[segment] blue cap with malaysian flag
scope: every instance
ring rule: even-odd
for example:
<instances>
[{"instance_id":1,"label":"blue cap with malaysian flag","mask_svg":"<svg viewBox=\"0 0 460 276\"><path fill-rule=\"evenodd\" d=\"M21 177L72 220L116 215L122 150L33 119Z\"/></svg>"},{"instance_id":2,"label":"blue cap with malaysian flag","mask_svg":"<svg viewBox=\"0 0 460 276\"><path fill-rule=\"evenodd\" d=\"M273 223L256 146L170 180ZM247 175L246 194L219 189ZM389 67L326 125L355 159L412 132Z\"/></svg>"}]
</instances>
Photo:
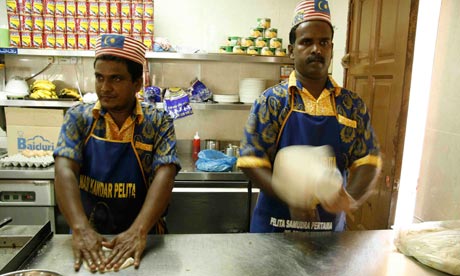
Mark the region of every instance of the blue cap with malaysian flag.
<instances>
[{"instance_id":1,"label":"blue cap with malaysian flag","mask_svg":"<svg viewBox=\"0 0 460 276\"><path fill-rule=\"evenodd\" d=\"M147 47L141 42L131 37L121 35L117 34L103 34L97 38L96 44L95 55L96 58L102 55L111 55L120 57L125 58L144 65L146 61L145 56L146 51Z\"/></svg>"},{"instance_id":2,"label":"blue cap with malaysian flag","mask_svg":"<svg viewBox=\"0 0 460 276\"><path fill-rule=\"evenodd\" d=\"M307 21L311 21L318 20L327 22L328 24L332 26L330 13L329 6L327 0L305 0L298 3L295 9L293 18L292 27L293 27L303 22Z\"/></svg>"}]
</instances>

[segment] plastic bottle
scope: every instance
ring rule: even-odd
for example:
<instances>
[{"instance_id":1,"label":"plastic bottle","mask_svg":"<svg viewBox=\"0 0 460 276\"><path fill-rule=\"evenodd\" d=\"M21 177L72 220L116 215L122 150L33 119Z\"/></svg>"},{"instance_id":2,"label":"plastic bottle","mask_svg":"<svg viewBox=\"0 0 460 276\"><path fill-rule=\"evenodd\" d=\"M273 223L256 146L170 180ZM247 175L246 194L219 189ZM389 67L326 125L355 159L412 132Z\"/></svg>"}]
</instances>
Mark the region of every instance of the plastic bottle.
<instances>
[{"instance_id":1,"label":"plastic bottle","mask_svg":"<svg viewBox=\"0 0 460 276\"><path fill-rule=\"evenodd\" d=\"M200 151L200 138L198 134L198 132L197 131L192 142L192 156L194 161L196 161L198 158L198 154Z\"/></svg>"}]
</instances>

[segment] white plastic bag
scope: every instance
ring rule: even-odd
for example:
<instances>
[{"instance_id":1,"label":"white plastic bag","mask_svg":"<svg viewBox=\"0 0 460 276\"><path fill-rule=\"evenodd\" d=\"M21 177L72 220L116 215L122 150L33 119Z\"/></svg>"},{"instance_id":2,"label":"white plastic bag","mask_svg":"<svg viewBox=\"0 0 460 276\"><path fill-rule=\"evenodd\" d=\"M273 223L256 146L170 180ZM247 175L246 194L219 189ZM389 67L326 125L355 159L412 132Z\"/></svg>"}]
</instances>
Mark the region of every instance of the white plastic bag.
<instances>
[{"instance_id":1,"label":"white plastic bag","mask_svg":"<svg viewBox=\"0 0 460 276\"><path fill-rule=\"evenodd\" d=\"M409 226L398 229L395 240L395 244L400 252L407 256L412 256L422 263L438 270L454 275L460 275L460 221L442 221L440 222L428 222L413 224Z\"/></svg>"}]
</instances>

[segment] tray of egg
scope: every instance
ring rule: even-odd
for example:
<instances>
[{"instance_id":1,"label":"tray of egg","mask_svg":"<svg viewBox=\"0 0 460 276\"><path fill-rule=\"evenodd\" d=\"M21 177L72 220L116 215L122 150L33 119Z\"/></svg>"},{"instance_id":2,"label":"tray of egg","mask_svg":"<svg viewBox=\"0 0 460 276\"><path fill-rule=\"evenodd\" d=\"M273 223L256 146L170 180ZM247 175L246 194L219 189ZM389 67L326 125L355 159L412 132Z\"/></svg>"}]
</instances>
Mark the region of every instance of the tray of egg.
<instances>
[{"instance_id":1,"label":"tray of egg","mask_svg":"<svg viewBox=\"0 0 460 276\"><path fill-rule=\"evenodd\" d=\"M38 168L42 167L42 168L50 166L54 163L54 159L52 155L53 151L33 150L24 150L19 153L12 155L7 156L0 159L0 165L6 167L12 166L15 167L33 167Z\"/></svg>"}]
</instances>

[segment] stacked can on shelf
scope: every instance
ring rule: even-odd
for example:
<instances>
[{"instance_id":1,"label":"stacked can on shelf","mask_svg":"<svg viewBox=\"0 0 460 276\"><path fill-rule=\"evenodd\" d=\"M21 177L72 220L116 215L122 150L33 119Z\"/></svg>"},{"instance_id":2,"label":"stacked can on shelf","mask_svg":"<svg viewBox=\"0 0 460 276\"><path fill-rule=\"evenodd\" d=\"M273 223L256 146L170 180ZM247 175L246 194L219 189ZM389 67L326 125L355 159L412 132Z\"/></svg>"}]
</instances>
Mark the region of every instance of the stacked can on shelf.
<instances>
[{"instance_id":1,"label":"stacked can on shelf","mask_svg":"<svg viewBox=\"0 0 460 276\"><path fill-rule=\"evenodd\" d=\"M7 8L10 36L10 46L20 48L43 48L54 49L85 50L94 49L98 35L108 33L114 33L127 35L145 43L150 51L153 47L154 36L154 2L145 0L123 0L107 1L86 0L65 1L43 0L7 0Z\"/></svg>"},{"instance_id":2,"label":"stacked can on shelf","mask_svg":"<svg viewBox=\"0 0 460 276\"><path fill-rule=\"evenodd\" d=\"M229 36L226 45L219 47L219 53L230 53L254 55L281 56L286 56L286 50L282 46L282 38L278 38L278 30L271 27L271 18L257 18L257 26L250 29L249 35L245 37L235 36Z\"/></svg>"}]
</instances>

